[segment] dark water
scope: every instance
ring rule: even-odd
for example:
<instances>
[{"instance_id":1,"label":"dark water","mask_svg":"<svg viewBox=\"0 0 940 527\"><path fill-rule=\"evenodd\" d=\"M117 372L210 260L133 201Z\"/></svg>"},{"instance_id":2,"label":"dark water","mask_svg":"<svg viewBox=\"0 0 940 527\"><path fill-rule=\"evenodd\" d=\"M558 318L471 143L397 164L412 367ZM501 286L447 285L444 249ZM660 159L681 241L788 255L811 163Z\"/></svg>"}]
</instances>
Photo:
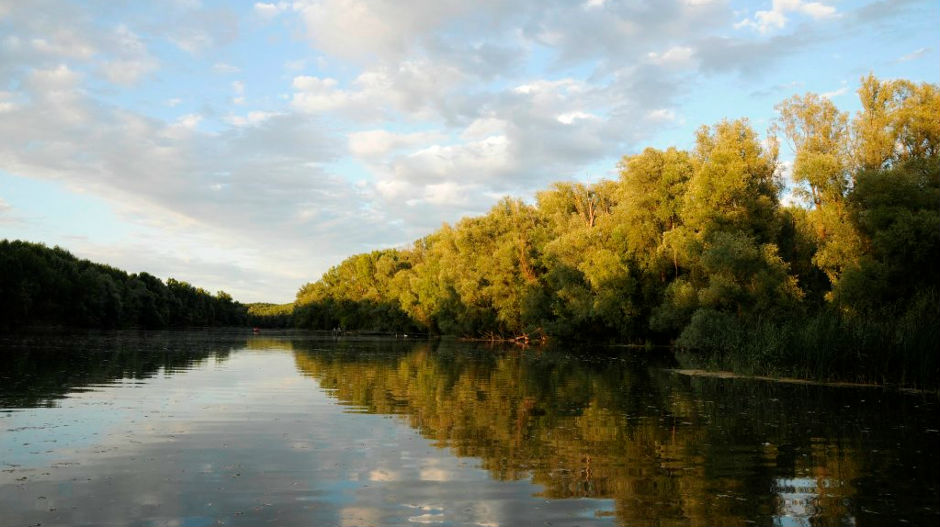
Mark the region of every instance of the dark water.
<instances>
[{"instance_id":1,"label":"dark water","mask_svg":"<svg viewBox=\"0 0 940 527\"><path fill-rule=\"evenodd\" d=\"M462 344L318 338L310 335L252 336L235 332L187 332L179 333L112 333L78 336L0 337L0 525L398 525L421 524L495 526L528 525L938 525L940 517L937 397L868 389L789 385L757 381L686 377L666 370L667 359L625 353L619 359L572 351L496 350Z\"/></svg>"}]
</instances>

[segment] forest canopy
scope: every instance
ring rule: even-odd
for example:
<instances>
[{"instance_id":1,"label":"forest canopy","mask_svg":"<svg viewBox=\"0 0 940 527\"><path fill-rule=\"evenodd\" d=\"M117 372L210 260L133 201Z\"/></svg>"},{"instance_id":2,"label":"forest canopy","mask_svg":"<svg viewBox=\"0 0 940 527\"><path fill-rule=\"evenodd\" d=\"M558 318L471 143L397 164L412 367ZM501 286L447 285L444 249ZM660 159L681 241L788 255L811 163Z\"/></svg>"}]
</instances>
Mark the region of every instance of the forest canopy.
<instances>
[{"instance_id":1,"label":"forest canopy","mask_svg":"<svg viewBox=\"0 0 940 527\"><path fill-rule=\"evenodd\" d=\"M105 265L79 259L64 249L21 241L1 240L0 245L0 329L17 329L25 326L52 325L91 328L119 328L134 327L151 328L246 325L248 309L222 290L214 295L203 289L172 278L165 282L145 272L133 274Z\"/></svg>"},{"instance_id":2,"label":"forest canopy","mask_svg":"<svg viewBox=\"0 0 940 527\"><path fill-rule=\"evenodd\" d=\"M864 313L878 306L906 301L937 287L936 263L940 244L938 154L940 143L940 104L936 85L864 77L858 92L863 108L853 118L827 98L811 93L786 99L777 106L779 118L764 141L746 119L728 120L698 129L692 150L650 148L621 160L619 180L593 183L557 183L538 193L534 204L506 197L482 217L467 218L418 240L411 248L383 250L352 256L300 290L296 302L300 325L422 329L467 335L537 333L557 335L601 334L627 338L649 335L679 335L709 320L801 315L828 306L847 314ZM791 203L783 203L784 171L777 154L783 140L793 151Z\"/></svg>"}]
</instances>

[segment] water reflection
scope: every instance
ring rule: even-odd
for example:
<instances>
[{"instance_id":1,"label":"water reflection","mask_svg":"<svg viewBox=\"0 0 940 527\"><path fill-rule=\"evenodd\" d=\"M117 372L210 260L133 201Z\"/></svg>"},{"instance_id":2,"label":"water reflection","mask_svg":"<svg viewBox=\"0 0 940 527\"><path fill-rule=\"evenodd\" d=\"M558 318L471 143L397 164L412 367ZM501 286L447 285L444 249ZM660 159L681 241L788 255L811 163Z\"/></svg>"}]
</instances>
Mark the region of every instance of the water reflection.
<instances>
[{"instance_id":1,"label":"water reflection","mask_svg":"<svg viewBox=\"0 0 940 527\"><path fill-rule=\"evenodd\" d=\"M856 390L678 376L644 360L601 360L567 354L471 349L464 345L427 343L401 354L379 354L339 348L295 353L297 369L314 378L338 400L359 412L401 415L425 437L459 455L482 459L482 466L497 480L529 479L545 488L540 495L554 499L591 497L613 499L612 515L624 525L740 525L753 522L765 525L845 525L882 523L888 518L922 524L937 521L938 460L929 431L936 416L936 400L875 390Z\"/></svg>"},{"instance_id":2,"label":"water reflection","mask_svg":"<svg viewBox=\"0 0 940 527\"><path fill-rule=\"evenodd\" d=\"M0 335L0 408L55 406L55 401L79 390L120 380L144 380L160 373L170 374L191 369L208 360L225 361L232 350L244 344L244 332L223 332L217 331L153 331L149 332L123 331L48 334Z\"/></svg>"},{"instance_id":3,"label":"water reflection","mask_svg":"<svg viewBox=\"0 0 940 527\"><path fill-rule=\"evenodd\" d=\"M589 352L497 350L463 344L320 337L308 334L252 335L241 332L120 332L66 337L0 338L0 504L1 525L180 524L404 525L418 522L451 525L589 524L658 525L864 525L893 523L934 524L939 518L936 396L901 395L877 389L859 390L682 376L667 371L658 357L604 358Z\"/></svg>"}]
</instances>

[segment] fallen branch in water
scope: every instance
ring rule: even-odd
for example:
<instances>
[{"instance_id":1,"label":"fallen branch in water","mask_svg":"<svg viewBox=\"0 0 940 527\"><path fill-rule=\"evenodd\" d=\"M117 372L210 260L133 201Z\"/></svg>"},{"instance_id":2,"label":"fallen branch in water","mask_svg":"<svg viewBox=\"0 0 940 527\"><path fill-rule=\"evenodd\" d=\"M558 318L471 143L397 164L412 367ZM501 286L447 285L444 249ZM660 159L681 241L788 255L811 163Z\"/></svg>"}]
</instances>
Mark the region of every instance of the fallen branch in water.
<instances>
[{"instance_id":1,"label":"fallen branch in water","mask_svg":"<svg viewBox=\"0 0 940 527\"><path fill-rule=\"evenodd\" d=\"M472 342L507 343L515 344L522 347L526 347L530 345L542 345L548 342L548 336L541 331L531 337L529 333L523 333L519 335L511 336L506 336L490 331L489 331L478 337L464 336L460 338L461 341Z\"/></svg>"}]
</instances>

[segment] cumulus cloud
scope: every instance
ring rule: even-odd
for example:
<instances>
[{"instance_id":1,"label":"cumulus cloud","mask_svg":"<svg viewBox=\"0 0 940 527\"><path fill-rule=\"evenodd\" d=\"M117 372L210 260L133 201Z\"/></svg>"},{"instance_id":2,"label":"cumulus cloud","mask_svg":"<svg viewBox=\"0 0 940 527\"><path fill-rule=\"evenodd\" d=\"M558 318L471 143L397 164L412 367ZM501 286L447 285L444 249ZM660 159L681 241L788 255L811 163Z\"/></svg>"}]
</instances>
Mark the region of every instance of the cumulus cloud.
<instances>
[{"instance_id":1,"label":"cumulus cloud","mask_svg":"<svg viewBox=\"0 0 940 527\"><path fill-rule=\"evenodd\" d=\"M413 148L420 145L432 143L443 139L443 134L437 131L405 133L396 133L381 129L351 132L348 136L349 152L355 156L365 159L373 159L380 158L392 152L407 148Z\"/></svg>"},{"instance_id":2,"label":"cumulus cloud","mask_svg":"<svg viewBox=\"0 0 940 527\"><path fill-rule=\"evenodd\" d=\"M111 44L110 49L116 50L116 56L104 62L102 68L105 77L110 81L116 84L128 85L136 83L139 79L157 69L158 64L155 58L149 53L140 37L124 25L119 25L110 38Z\"/></svg>"},{"instance_id":3,"label":"cumulus cloud","mask_svg":"<svg viewBox=\"0 0 940 527\"><path fill-rule=\"evenodd\" d=\"M236 127L252 126L256 126L271 118L282 114L277 112L255 111L251 111L243 115L231 115L225 118L226 122Z\"/></svg>"},{"instance_id":4,"label":"cumulus cloud","mask_svg":"<svg viewBox=\"0 0 940 527\"><path fill-rule=\"evenodd\" d=\"M305 1L301 0L293 3L293 9L299 13L305 24L308 36L319 48L333 55L349 59L367 59L373 57L400 58L413 49L417 40L463 12L467 11L474 5L460 0L422 0L411 3L405 10L398 2L358 0L339 0Z\"/></svg>"},{"instance_id":5,"label":"cumulus cloud","mask_svg":"<svg viewBox=\"0 0 940 527\"><path fill-rule=\"evenodd\" d=\"M773 0L771 10L758 10L752 18L742 20L735 24L734 28L752 28L761 33L766 33L773 30L784 28L788 21L788 13L800 14L815 19L831 18L837 15L836 7L819 2L808 2L801 0Z\"/></svg>"},{"instance_id":6,"label":"cumulus cloud","mask_svg":"<svg viewBox=\"0 0 940 527\"><path fill-rule=\"evenodd\" d=\"M453 120L464 114L463 104L466 100L466 93L456 93L463 85L465 73L451 65L434 63L424 60L416 60L366 69L347 86L341 86L337 79L306 75L293 77L291 106L298 111L314 114L337 111L348 118L366 121L387 121L399 114L412 121L442 118Z\"/></svg>"},{"instance_id":7,"label":"cumulus cloud","mask_svg":"<svg viewBox=\"0 0 940 527\"><path fill-rule=\"evenodd\" d=\"M655 64L666 65L672 67L682 67L690 65L696 51L691 46L674 46L660 53L650 51L647 55L649 61Z\"/></svg>"},{"instance_id":8,"label":"cumulus cloud","mask_svg":"<svg viewBox=\"0 0 940 527\"><path fill-rule=\"evenodd\" d=\"M291 83L295 91L292 97L292 105L295 109L309 113L316 113L329 111L342 108L350 104L354 96L338 88L338 82L331 78L321 78L313 76L296 76Z\"/></svg>"},{"instance_id":9,"label":"cumulus cloud","mask_svg":"<svg viewBox=\"0 0 940 527\"><path fill-rule=\"evenodd\" d=\"M268 3L260 2L256 2L253 7L255 13L262 18L266 20L272 19L287 10L291 5L287 2Z\"/></svg>"},{"instance_id":10,"label":"cumulus cloud","mask_svg":"<svg viewBox=\"0 0 940 527\"><path fill-rule=\"evenodd\" d=\"M66 28L59 28L53 32L47 37L35 37L30 40L31 47L39 53L58 58L64 58L87 59L91 58L97 51L96 47L92 44L83 36L78 34L74 31Z\"/></svg>"}]
</instances>

